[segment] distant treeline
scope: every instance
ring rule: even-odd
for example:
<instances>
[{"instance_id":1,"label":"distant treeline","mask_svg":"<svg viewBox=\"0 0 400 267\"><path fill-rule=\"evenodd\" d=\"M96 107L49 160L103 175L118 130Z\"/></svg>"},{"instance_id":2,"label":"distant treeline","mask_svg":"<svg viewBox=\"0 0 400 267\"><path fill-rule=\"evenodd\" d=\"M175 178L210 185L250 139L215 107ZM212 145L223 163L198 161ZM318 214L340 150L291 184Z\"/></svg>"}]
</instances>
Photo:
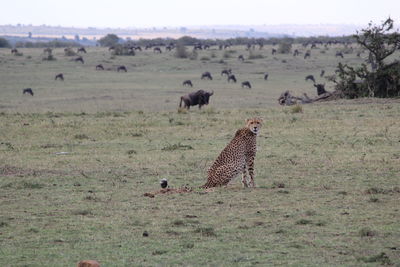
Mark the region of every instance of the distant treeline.
<instances>
[{"instance_id":1,"label":"distant treeline","mask_svg":"<svg viewBox=\"0 0 400 267\"><path fill-rule=\"evenodd\" d=\"M290 37L276 38L256 38L240 37L225 39L201 39L188 36L184 36L178 39L166 38L143 39L135 40L118 38L118 43L120 44L144 46L151 45L160 45L179 44L188 46L192 46L198 44L214 46L217 45L264 45L284 43L298 44L338 42L341 43L351 43L355 41L354 36L349 36L331 37L327 36L309 37L298 37L294 38ZM76 40L63 38L61 39L49 39L49 41L41 41L33 39L9 37L0 37L0 47L10 47L41 48L50 47L54 48L63 47L94 46L100 45L107 46L101 43L102 38L97 42L92 41L88 42L85 40Z\"/></svg>"},{"instance_id":2,"label":"distant treeline","mask_svg":"<svg viewBox=\"0 0 400 267\"><path fill-rule=\"evenodd\" d=\"M226 45L224 44L235 45L262 44L263 45L285 43L298 44L313 43L317 42L322 43L334 42L345 43L351 43L355 41L354 37L352 36L328 37L330 36L308 37L298 37L294 38L290 37L276 38L256 38L240 37L225 39L200 39L188 36L185 36L178 39L162 38L149 39L129 40L121 43L130 43L143 46L157 44L161 45L166 44L180 44L190 46L198 44L207 45Z\"/></svg>"}]
</instances>

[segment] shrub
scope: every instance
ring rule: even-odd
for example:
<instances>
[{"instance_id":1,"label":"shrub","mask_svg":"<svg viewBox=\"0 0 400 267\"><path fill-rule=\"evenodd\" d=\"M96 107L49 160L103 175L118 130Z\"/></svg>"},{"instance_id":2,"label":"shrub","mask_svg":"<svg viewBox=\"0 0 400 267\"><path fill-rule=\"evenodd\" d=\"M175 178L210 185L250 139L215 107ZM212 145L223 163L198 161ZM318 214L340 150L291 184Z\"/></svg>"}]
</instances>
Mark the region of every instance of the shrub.
<instances>
[{"instance_id":1,"label":"shrub","mask_svg":"<svg viewBox=\"0 0 400 267\"><path fill-rule=\"evenodd\" d=\"M187 49L182 43L178 43L176 47L175 53L175 57L178 58L188 58L189 56L189 52L188 54Z\"/></svg>"},{"instance_id":2,"label":"shrub","mask_svg":"<svg viewBox=\"0 0 400 267\"><path fill-rule=\"evenodd\" d=\"M116 34L107 34L107 35L98 40L98 42L101 46L106 47L114 46L117 45L120 39Z\"/></svg>"},{"instance_id":3,"label":"shrub","mask_svg":"<svg viewBox=\"0 0 400 267\"><path fill-rule=\"evenodd\" d=\"M248 59L261 59L265 57L260 53L258 53L253 50L249 50L249 54Z\"/></svg>"},{"instance_id":4,"label":"shrub","mask_svg":"<svg viewBox=\"0 0 400 267\"><path fill-rule=\"evenodd\" d=\"M10 48L11 46L9 42L4 38L0 38L0 48Z\"/></svg>"},{"instance_id":5,"label":"shrub","mask_svg":"<svg viewBox=\"0 0 400 267\"><path fill-rule=\"evenodd\" d=\"M134 50L122 45L115 45L113 50L112 51L112 55L125 56L134 56L135 54Z\"/></svg>"},{"instance_id":6,"label":"shrub","mask_svg":"<svg viewBox=\"0 0 400 267\"><path fill-rule=\"evenodd\" d=\"M281 42L279 45L277 52L282 54L286 54L291 53L292 45L291 43L285 42Z\"/></svg>"},{"instance_id":7,"label":"shrub","mask_svg":"<svg viewBox=\"0 0 400 267\"><path fill-rule=\"evenodd\" d=\"M77 54L72 48L68 47L69 48L65 48L64 51L65 56L76 56Z\"/></svg>"},{"instance_id":8,"label":"shrub","mask_svg":"<svg viewBox=\"0 0 400 267\"><path fill-rule=\"evenodd\" d=\"M291 108L291 112L292 114L295 113L303 113L303 107L300 105L298 104L296 105Z\"/></svg>"},{"instance_id":9,"label":"shrub","mask_svg":"<svg viewBox=\"0 0 400 267\"><path fill-rule=\"evenodd\" d=\"M400 62L397 61L387 64L384 60L400 48L400 35L397 31L393 31L393 20L389 18L381 25L377 26L370 23L367 29L363 29L358 33L354 37L359 45L369 51L369 57L368 61L370 68L364 63L357 67L350 66L346 64L339 63L336 71L339 81L333 80L336 84L336 90L341 91L346 98L371 97L380 97L384 98L400 96Z\"/></svg>"}]
</instances>

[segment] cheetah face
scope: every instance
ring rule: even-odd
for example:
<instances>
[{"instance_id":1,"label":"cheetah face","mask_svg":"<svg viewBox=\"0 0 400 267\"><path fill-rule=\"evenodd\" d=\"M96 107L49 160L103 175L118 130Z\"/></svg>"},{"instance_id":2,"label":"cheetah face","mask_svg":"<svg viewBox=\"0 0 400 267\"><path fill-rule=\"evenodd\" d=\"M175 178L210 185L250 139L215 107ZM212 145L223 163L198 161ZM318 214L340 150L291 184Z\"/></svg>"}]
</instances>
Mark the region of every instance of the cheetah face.
<instances>
[{"instance_id":1,"label":"cheetah face","mask_svg":"<svg viewBox=\"0 0 400 267\"><path fill-rule=\"evenodd\" d=\"M246 120L246 127L249 128L250 131L255 134L258 135L260 129L263 121L259 118L251 118Z\"/></svg>"}]
</instances>

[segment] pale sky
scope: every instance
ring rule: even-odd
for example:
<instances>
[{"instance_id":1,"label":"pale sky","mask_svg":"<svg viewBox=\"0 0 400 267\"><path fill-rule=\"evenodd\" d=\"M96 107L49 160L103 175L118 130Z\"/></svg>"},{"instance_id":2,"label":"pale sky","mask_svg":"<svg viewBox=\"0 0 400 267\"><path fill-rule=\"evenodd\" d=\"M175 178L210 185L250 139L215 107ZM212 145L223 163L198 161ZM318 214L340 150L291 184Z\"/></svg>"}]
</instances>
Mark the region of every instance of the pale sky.
<instances>
[{"instance_id":1,"label":"pale sky","mask_svg":"<svg viewBox=\"0 0 400 267\"><path fill-rule=\"evenodd\" d=\"M122 28L129 27L170 27L208 25L251 25L302 24L350 24L365 25L369 22L379 23L389 16L399 25L400 17L400 0L332 0L328 1L320 0L197 0L106 0L65 0L61 1L41 0L0 0L0 5L2 10L0 18L0 25L17 23L39 25L44 24L53 26L100 27Z\"/></svg>"}]
</instances>

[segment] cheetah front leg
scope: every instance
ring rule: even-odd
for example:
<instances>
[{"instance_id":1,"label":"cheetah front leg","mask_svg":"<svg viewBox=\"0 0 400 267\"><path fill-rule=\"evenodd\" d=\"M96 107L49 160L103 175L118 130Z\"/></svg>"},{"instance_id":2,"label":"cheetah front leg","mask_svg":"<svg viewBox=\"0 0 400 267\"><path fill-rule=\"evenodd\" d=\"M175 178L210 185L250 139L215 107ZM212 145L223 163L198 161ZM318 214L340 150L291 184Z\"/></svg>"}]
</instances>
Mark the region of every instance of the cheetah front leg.
<instances>
[{"instance_id":1,"label":"cheetah front leg","mask_svg":"<svg viewBox=\"0 0 400 267\"><path fill-rule=\"evenodd\" d=\"M251 156L246 158L246 165L248 169L250 177L249 186L251 187L255 187L254 176L254 156Z\"/></svg>"},{"instance_id":2,"label":"cheetah front leg","mask_svg":"<svg viewBox=\"0 0 400 267\"><path fill-rule=\"evenodd\" d=\"M242 176L242 182L243 186L247 188L248 187L247 176L247 166L245 165L243 169Z\"/></svg>"}]
</instances>

